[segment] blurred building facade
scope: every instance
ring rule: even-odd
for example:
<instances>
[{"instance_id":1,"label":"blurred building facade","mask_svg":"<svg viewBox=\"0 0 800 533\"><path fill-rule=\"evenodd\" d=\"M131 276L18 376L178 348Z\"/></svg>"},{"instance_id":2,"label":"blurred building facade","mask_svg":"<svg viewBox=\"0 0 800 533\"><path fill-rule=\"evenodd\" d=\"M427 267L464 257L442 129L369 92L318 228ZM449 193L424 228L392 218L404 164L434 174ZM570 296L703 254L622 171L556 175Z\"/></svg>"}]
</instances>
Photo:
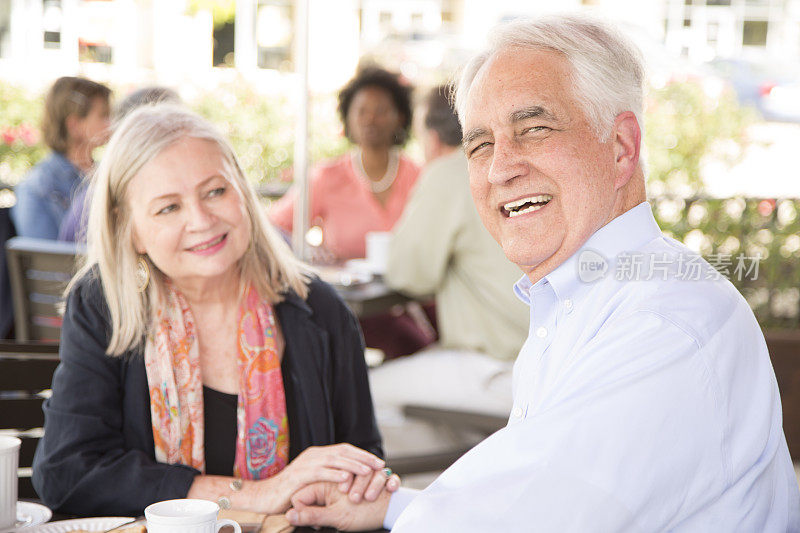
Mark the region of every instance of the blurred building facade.
<instances>
[{"instance_id":1,"label":"blurred building facade","mask_svg":"<svg viewBox=\"0 0 800 533\"><path fill-rule=\"evenodd\" d=\"M363 55L386 64L413 80L428 81L432 75L447 76L483 41L492 27L500 21L554 11L589 10L621 23L642 40L656 42L670 53L696 61L757 51L797 60L800 56L800 0L564 0L556 4L540 0L309 0L309 71L312 91L333 91L350 77ZM252 77L263 85L279 88L292 73L297 49L293 28L297 11L294 0L236 0L234 21L227 30L217 28L205 0L0 0L0 78L21 83L43 84L60 75L78 73L111 83L161 83L177 85L186 80L202 83L205 75L212 79L215 64L235 65L237 73ZM232 36L229 46L224 35Z\"/></svg>"}]
</instances>

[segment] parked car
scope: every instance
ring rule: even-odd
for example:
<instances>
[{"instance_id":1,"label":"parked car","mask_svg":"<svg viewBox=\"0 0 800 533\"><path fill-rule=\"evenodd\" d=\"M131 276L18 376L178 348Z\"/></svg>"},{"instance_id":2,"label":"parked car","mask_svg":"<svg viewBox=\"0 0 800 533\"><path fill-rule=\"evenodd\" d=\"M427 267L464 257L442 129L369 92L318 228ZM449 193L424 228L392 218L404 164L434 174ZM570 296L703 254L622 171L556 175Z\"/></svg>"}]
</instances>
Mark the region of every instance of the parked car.
<instances>
[{"instance_id":1,"label":"parked car","mask_svg":"<svg viewBox=\"0 0 800 533\"><path fill-rule=\"evenodd\" d=\"M746 58L719 58L711 61L708 65L714 72L729 83L735 91L741 104L753 107L759 111L766 121L800 122L800 66L791 64L782 64L774 60Z\"/></svg>"}]
</instances>

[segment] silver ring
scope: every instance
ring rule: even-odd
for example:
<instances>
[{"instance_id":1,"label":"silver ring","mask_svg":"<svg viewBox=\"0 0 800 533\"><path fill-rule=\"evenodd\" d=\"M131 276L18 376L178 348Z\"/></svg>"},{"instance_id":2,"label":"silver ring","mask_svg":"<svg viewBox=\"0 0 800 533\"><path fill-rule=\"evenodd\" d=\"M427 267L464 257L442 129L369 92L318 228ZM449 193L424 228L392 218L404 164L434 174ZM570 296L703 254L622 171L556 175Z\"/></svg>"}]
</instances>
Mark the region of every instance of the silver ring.
<instances>
[{"instance_id":1,"label":"silver ring","mask_svg":"<svg viewBox=\"0 0 800 533\"><path fill-rule=\"evenodd\" d=\"M231 503L230 499L226 496L224 496L218 499L217 503L221 509L228 510L231 508Z\"/></svg>"},{"instance_id":2,"label":"silver ring","mask_svg":"<svg viewBox=\"0 0 800 533\"><path fill-rule=\"evenodd\" d=\"M393 472L391 468L385 467L387 468L383 468L382 470L384 474L387 478L391 477L393 474Z\"/></svg>"}]
</instances>

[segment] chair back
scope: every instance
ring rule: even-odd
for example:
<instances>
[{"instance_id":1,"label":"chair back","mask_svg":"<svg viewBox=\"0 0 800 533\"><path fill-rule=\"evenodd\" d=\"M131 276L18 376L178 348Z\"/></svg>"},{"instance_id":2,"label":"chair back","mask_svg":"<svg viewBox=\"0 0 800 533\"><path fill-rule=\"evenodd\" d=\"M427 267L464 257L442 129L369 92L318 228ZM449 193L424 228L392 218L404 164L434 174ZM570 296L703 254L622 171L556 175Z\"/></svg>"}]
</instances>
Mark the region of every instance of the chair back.
<instances>
[{"instance_id":1,"label":"chair back","mask_svg":"<svg viewBox=\"0 0 800 533\"><path fill-rule=\"evenodd\" d=\"M52 344L17 343L0 341L0 420L0 432L20 438L22 442L19 459L18 488L20 498L38 498L31 483L31 470L35 449L43 433L44 417L41 405L49 395L53 374L58 363L58 345Z\"/></svg>"},{"instance_id":2,"label":"chair back","mask_svg":"<svg viewBox=\"0 0 800 533\"><path fill-rule=\"evenodd\" d=\"M6 242L6 252L14 306L16 340L22 342L34 341L58 343L62 321L61 306L63 302L63 291L76 270L76 256L84 251L83 247L74 243L22 237L14 237Z\"/></svg>"},{"instance_id":3,"label":"chair back","mask_svg":"<svg viewBox=\"0 0 800 533\"><path fill-rule=\"evenodd\" d=\"M13 323L13 303L8 268L5 253L5 245L8 240L17 235L10 214L10 208L4 207L0 209L0 338L5 339L11 331Z\"/></svg>"},{"instance_id":4,"label":"chair back","mask_svg":"<svg viewBox=\"0 0 800 533\"><path fill-rule=\"evenodd\" d=\"M783 428L790 454L794 461L800 461L800 330L765 330L764 334L778 385L782 404Z\"/></svg>"}]
</instances>

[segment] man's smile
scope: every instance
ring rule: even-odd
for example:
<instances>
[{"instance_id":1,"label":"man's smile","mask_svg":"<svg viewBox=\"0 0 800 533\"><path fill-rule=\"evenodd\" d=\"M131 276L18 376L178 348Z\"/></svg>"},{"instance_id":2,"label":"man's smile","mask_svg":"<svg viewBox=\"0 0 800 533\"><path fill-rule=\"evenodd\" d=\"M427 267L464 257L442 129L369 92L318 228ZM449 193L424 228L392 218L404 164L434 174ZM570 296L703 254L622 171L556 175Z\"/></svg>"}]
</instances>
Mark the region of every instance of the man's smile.
<instances>
[{"instance_id":1,"label":"man's smile","mask_svg":"<svg viewBox=\"0 0 800 533\"><path fill-rule=\"evenodd\" d=\"M549 203L552 198L552 196L548 194L542 194L523 198L506 203L502 205L501 210L504 216L511 218L536 211L542 208Z\"/></svg>"}]
</instances>

